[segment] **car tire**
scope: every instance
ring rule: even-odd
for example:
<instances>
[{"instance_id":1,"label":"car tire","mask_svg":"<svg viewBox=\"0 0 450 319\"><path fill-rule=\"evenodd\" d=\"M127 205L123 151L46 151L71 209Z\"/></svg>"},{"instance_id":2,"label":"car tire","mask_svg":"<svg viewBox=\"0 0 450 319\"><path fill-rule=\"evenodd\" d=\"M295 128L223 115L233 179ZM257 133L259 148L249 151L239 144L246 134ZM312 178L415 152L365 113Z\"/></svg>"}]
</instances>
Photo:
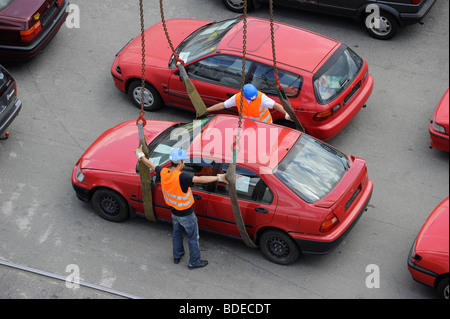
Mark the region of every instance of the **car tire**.
<instances>
[{"instance_id":1,"label":"car tire","mask_svg":"<svg viewBox=\"0 0 450 319\"><path fill-rule=\"evenodd\" d=\"M129 213L128 204L122 196L116 192L112 190L105 188L101 188L96 190L92 198L92 202L94 209L99 216L104 219L109 221L116 222L121 222L125 220L129 217Z\"/></svg>"},{"instance_id":2,"label":"car tire","mask_svg":"<svg viewBox=\"0 0 450 319\"><path fill-rule=\"evenodd\" d=\"M162 99L157 90L153 86L146 82L145 89L145 98L146 102L144 104L144 110L150 112L159 110L164 104ZM133 80L130 84L128 88L128 94L133 103L138 107L141 108L141 94L142 86L140 80Z\"/></svg>"},{"instance_id":3,"label":"car tire","mask_svg":"<svg viewBox=\"0 0 450 319\"><path fill-rule=\"evenodd\" d=\"M295 242L290 236L283 232L278 230L267 230L261 235L260 242L260 248L262 253L266 258L275 263L283 265L293 264L298 258L300 254L300 250Z\"/></svg>"},{"instance_id":4,"label":"car tire","mask_svg":"<svg viewBox=\"0 0 450 319\"><path fill-rule=\"evenodd\" d=\"M449 277L444 277L446 278L441 279L437 287L437 290L439 298L444 299L449 299Z\"/></svg>"},{"instance_id":5,"label":"car tire","mask_svg":"<svg viewBox=\"0 0 450 319\"><path fill-rule=\"evenodd\" d=\"M384 11L380 11L380 23L381 28L375 28L375 19L372 14L366 15L364 21L364 25L367 31L372 37L383 40L388 40L393 38L396 34L399 28L399 24L395 16L389 13ZM372 21L367 21L370 19Z\"/></svg>"},{"instance_id":6,"label":"car tire","mask_svg":"<svg viewBox=\"0 0 450 319\"><path fill-rule=\"evenodd\" d=\"M239 13L243 13L244 5L244 1L242 0L222 0L222 2L227 9L233 12ZM253 8L253 2L250 0L248 0L247 7L247 11L250 12Z\"/></svg>"}]
</instances>

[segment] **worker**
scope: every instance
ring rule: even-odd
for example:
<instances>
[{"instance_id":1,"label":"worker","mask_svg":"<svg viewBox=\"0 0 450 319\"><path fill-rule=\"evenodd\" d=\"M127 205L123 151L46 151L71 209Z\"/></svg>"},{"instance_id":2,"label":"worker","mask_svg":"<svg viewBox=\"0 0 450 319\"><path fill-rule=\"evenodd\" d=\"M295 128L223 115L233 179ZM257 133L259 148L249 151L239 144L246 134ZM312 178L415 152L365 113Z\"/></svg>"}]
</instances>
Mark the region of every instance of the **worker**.
<instances>
[{"instance_id":1,"label":"worker","mask_svg":"<svg viewBox=\"0 0 450 319\"><path fill-rule=\"evenodd\" d=\"M201 260L200 250L198 238L199 238L198 224L196 215L193 209L194 200L191 188L195 182L203 184L219 181L228 184L224 174L218 174L215 176L192 176L188 173L182 172L184 165L184 161L189 158L184 150L180 148L175 148L171 150L169 158L171 162L169 168L164 168L157 166L144 156L142 145L135 150L137 158L141 161L148 167L156 172L160 176L163 195L166 204L171 207L172 218L173 222L173 234L172 238L174 263L178 265L185 252L183 242L183 229L186 231L189 245L190 258L188 264L188 269L193 269L203 267L209 263L205 260Z\"/></svg>"},{"instance_id":2,"label":"worker","mask_svg":"<svg viewBox=\"0 0 450 319\"><path fill-rule=\"evenodd\" d=\"M270 110L274 108L278 111L283 114L286 120L291 120L289 114L284 109L282 105L276 102L263 93L257 90L257 89L252 83L244 85L243 93L244 97L242 100L243 101L242 116L248 118L254 119L265 122L272 123L272 118ZM218 103L206 109L209 112L219 111L226 108L228 109L232 107L239 106L238 111L241 104L241 91L224 102Z\"/></svg>"}]
</instances>

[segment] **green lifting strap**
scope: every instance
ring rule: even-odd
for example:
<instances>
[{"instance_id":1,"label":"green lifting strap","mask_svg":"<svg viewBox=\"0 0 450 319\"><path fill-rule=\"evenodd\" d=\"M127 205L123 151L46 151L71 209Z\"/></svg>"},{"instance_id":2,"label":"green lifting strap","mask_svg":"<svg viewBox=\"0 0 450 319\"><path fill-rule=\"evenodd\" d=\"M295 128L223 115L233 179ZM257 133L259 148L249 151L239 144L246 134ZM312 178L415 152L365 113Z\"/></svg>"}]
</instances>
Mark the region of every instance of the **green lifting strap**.
<instances>
[{"instance_id":1,"label":"green lifting strap","mask_svg":"<svg viewBox=\"0 0 450 319\"><path fill-rule=\"evenodd\" d=\"M156 222L156 219L154 214L152 197L151 182L149 168L141 161L139 161L139 169L141 185L143 200L143 204L146 218L151 221ZM138 122L139 146L143 145L142 149L147 159L149 156L149 152L144 132L143 122Z\"/></svg>"},{"instance_id":2,"label":"green lifting strap","mask_svg":"<svg viewBox=\"0 0 450 319\"><path fill-rule=\"evenodd\" d=\"M196 89L194 85L189 78L183 64L181 62L177 62L177 66L179 70L181 79L189 96L192 103L196 111L197 115L197 117L201 117L207 114L207 109L201 97Z\"/></svg>"}]
</instances>

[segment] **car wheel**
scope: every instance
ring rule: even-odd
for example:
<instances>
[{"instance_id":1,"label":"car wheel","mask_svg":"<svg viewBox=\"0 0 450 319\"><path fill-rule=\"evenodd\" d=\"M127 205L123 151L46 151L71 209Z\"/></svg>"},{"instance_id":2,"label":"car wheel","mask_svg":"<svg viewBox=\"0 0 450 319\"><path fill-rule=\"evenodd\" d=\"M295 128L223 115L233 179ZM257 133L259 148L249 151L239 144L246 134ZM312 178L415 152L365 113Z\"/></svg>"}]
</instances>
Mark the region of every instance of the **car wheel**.
<instances>
[{"instance_id":1,"label":"car wheel","mask_svg":"<svg viewBox=\"0 0 450 319\"><path fill-rule=\"evenodd\" d=\"M222 0L223 3L227 9L233 12L239 13L243 13L244 5L244 1L242 0ZM252 8L253 10L253 4L251 0L249 0L247 4L247 11L251 11Z\"/></svg>"},{"instance_id":2,"label":"car wheel","mask_svg":"<svg viewBox=\"0 0 450 319\"><path fill-rule=\"evenodd\" d=\"M443 278L439 283L437 289L439 298L444 299L449 299L449 277L445 277L447 278Z\"/></svg>"},{"instance_id":3,"label":"car wheel","mask_svg":"<svg viewBox=\"0 0 450 319\"><path fill-rule=\"evenodd\" d=\"M92 202L95 210L99 216L106 220L114 222L121 222L128 218L129 214L128 205L122 196L116 192L109 189L102 188L97 190L94 194L92 198Z\"/></svg>"},{"instance_id":4,"label":"car wheel","mask_svg":"<svg viewBox=\"0 0 450 319\"><path fill-rule=\"evenodd\" d=\"M284 232L276 230L266 230L262 235L260 241L260 248L263 255L269 260L278 264L287 265L292 263L296 261L300 253L298 247L292 238Z\"/></svg>"},{"instance_id":5,"label":"car wheel","mask_svg":"<svg viewBox=\"0 0 450 319\"><path fill-rule=\"evenodd\" d=\"M375 38L379 39L386 40L393 38L397 32L399 27L398 21L393 15L386 12L381 11L379 17L372 14L366 16L365 21L365 26L368 33Z\"/></svg>"},{"instance_id":6,"label":"car wheel","mask_svg":"<svg viewBox=\"0 0 450 319\"><path fill-rule=\"evenodd\" d=\"M146 82L144 100L144 111L155 111L160 109L163 105L163 101L156 89L152 86ZM130 84L128 89L128 93L130 98L137 107L141 108L142 88L140 80L133 80Z\"/></svg>"}]
</instances>

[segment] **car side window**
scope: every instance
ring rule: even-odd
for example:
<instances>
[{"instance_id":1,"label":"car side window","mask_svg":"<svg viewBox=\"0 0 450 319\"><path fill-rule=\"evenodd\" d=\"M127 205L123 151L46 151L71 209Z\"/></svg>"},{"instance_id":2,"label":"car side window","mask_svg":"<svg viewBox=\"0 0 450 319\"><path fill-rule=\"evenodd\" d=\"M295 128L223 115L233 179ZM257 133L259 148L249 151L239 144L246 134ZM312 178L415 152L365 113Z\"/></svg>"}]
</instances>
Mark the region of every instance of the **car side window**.
<instances>
[{"instance_id":1,"label":"car side window","mask_svg":"<svg viewBox=\"0 0 450 319\"><path fill-rule=\"evenodd\" d=\"M273 200L273 194L269 187L265 183L257 174L250 170L242 167L236 166L236 190L238 199L258 202L264 204L271 204ZM219 182L217 184L216 193L222 195L229 196L228 187L225 183ZM230 164L224 164L222 169L222 173L226 173Z\"/></svg>"},{"instance_id":2,"label":"car side window","mask_svg":"<svg viewBox=\"0 0 450 319\"><path fill-rule=\"evenodd\" d=\"M273 66L258 63L255 67L252 76L251 83L257 87L260 91L268 95L277 95ZM282 70L278 70L278 75L281 83L285 92L288 97L297 97L300 93L302 87L303 79L300 75L289 72Z\"/></svg>"},{"instance_id":3,"label":"car side window","mask_svg":"<svg viewBox=\"0 0 450 319\"><path fill-rule=\"evenodd\" d=\"M182 171L188 173L193 176L215 176L217 173L214 172L215 162L207 163L201 159L195 158L191 158L189 162L190 163L186 162ZM200 190L203 191L207 191L209 185L205 184L195 183L192 189Z\"/></svg>"},{"instance_id":4,"label":"car side window","mask_svg":"<svg viewBox=\"0 0 450 319\"><path fill-rule=\"evenodd\" d=\"M187 72L191 78L214 83L224 86L239 89L241 83L242 63L242 59L234 56L226 55L214 55L191 64L186 67ZM248 70L248 63L246 67Z\"/></svg>"}]
</instances>

